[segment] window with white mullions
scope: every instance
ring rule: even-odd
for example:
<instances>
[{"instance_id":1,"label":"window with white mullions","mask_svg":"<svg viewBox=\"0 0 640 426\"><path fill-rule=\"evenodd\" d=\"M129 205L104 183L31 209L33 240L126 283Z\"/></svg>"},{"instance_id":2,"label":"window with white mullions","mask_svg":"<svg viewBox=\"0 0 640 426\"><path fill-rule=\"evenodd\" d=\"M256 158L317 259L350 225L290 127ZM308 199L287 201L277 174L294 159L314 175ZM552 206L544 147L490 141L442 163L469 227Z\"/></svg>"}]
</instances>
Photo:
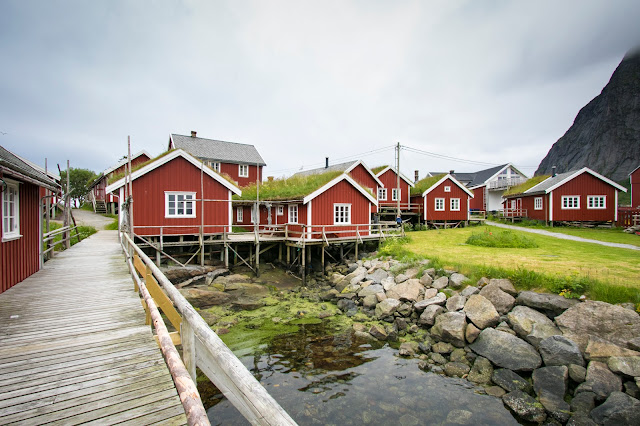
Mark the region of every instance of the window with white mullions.
<instances>
[{"instance_id":1,"label":"window with white mullions","mask_svg":"<svg viewBox=\"0 0 640 426\"><path fill-rule=\"evenodd\" d=\"M239 164L239 177L249 177L249 167L250 166L241 164L240 166Z\"/></svg>"},{"instance_id":2,"label":"window with white mullions","mask_svg":"<svg viewBox=\"0 0 640 426\"><path fill-rule=\"evenodd\" d=\"M450 201L450 210L453 211L460 211L460 199L458 198L451 198Z\"/></svg>"},{"instance_id":3,"label":"window with white mullions","mask_svg":"<svg viewBox=\"0 0 640 426\"><path fill-rule=\"evenodd\" d=\"M191 218L196 217L195 208L195 192L165 192L165 217L170 218Z\"/></svg>"},{"instance_id":4,"label":"window with white mullions","mask_svg":"<svg viewBox=\"0 0 640 426\"><path fill-rule=\"evenodd\" d=\"M243 221L243 216L244 208L242 207L237 207L236 210L236 218L238 223L244 222Z\"/></svg>"},{"instance_id":5,"label":"window with white mullions","mask_svg":"<svg viewBox=\"0 0 640 426\"><path fill-rule=\"evenodd\" d=\"M20 233L19 214L19 187L17 182L13 182L5 179L7 185L2 193L2 223L3 227L2 238L4 240L15 239L21 237Z\"/></svg>"},{"instance_id":6,"label":"window with white mullions","mask_svg":"<svg viewBox=\"0 0 640 426\"><path fill-rule=\"evenodd\" d=\"M445 199L443 198L435 198L435 211L445 211Z\"/></svg>"},{"instance_id":7,"label":"window with white mullions","mask_svg":"<svg viewBox=\"0 0 640 426\"><path fill-rule=\"evenodd\" d=\"M580 209L580 196L562 196L561 199L561 208L564 209Z\"/></svg>"},{"instance_id":8,"label":"window with white mullions","mask_svg":"<svg viewBox=\"0 0 640 426\"><path fill-rule=\"evenodd\" d=\"M381 201L386 201L387 199L387 189L385 188L379 188L378 191L378 200Z\"/></svg>"},{"instance_id":9,"label":"window with white mullions","mask_svg":"<svg viewBox=\"0 0 640 426\"><path fill-rule=\"evenodd\" d=\"M400 193L401 195L401 189L397 188L393 188L392 191L392 201L397 201L399 198L398 194Z\"/></svg>"},{"instance_id":10,"label":"window with white mullions","mask_svg":"<svg viewBox=\"0 0 640 426\"><path fill-rule=\"evenodd\" d=\"M541 197L537 197L535 198L534 199L534 210L542 210L543 208L543 198Z\"/></svg>"},{"instance_id":11,"label":"window with white mullions","mask_svg":"<svg viewBox=\"0 0 640 426\"><path fill-rule=\"evenodd\" d=\"M297 224L298 222L298 205L289 205L288 210L288 223Z\"/></svg>"},{"instance_id":12,"label":"window with white mullions","mask_svg":"<svg viewBox=\"0 0 640 426\"><path fill-rule=\"evenodd\" d=\"M602 195L603 196L588 196L587 199L587 205L588 209L605 209L606 207L606 196Z\"/></svg>"},{"instance_id":13,"label":"window with white mullions","mask_svg":"<svg viewBox=\"0 0 640 426\"><path fill-rule=\"evenodd\" d=\"M334 224L350 224L351 222L350 212L351 206L350 204L334 204Z\"/></svg>"}]
</instances>

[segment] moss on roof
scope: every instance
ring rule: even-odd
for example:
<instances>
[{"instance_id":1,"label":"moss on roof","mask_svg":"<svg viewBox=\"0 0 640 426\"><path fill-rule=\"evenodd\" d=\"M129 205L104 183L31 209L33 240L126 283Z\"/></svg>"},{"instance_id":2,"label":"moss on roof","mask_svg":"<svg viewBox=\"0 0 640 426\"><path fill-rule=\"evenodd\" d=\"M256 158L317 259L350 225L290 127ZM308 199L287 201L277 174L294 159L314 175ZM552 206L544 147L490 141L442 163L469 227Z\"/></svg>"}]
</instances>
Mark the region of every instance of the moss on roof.
<instances>
[{"instance_id":1,"label":"moss on roof","mask_svg":"<svg viewBox=\"0 0 640 426\"><path fill-rule=\"evenodd\" d=\"M521 194L550 177L549 175L541 175L539 176L535 176L523 183L512 187L507 190L503 195L504 197L512 195Z\"/></svg>"},{"instance_id":2,"label":"moss on roof","mask_svg":"<svg viewBox=\"0 0 640 426\"><path fill-rule=\"evenodd\" d=\"M390 166L386 165L381 165L383 166L378 166L371 169L372 172L377 175L380 172L386 168Z\"/></svg>"},{"instance_id":3,"label":"moss on roof","mask_svg":"<svg viewBox=\"0 0 640 426\"><path fill-rule=\"evenodd\" d=\"M325 173L305 176L293 176L286 179L277 179L260 183L259 194L261 200L283 201L286 200L300 200L312 193L339 176L344 173L339 171ZM255 183L243 188L241 196L234 195L234 199L239 200L255 200L257 189Z\"/></svg>"},{"instance_id":4,"label":"moss on roof","mask_svg":"<svg viewBox=\"0 0 640 426\"><path fill-rule=\"evenodd\" d=\"M153 162L171 153L175 149L171 149L160 154L154 158L151 159L144 162L140 163L132 168L132 173ZM107 177L107 184L111 184L125 177L125 173L124 171L117 174L112 175Z\"/></svg>"},{"instance_id":5,"label":"moss on roof","mask_svg":"<svg viewBox=\"0 0 640 426\"><path fill-rule=\"evenodd\" d=\"M444 174L440 174L433 176L424 178L417 182L413 188L411 188L411 195L422 195L426 190L430 188L446 175Z\"/></svg>"}]
</instances>

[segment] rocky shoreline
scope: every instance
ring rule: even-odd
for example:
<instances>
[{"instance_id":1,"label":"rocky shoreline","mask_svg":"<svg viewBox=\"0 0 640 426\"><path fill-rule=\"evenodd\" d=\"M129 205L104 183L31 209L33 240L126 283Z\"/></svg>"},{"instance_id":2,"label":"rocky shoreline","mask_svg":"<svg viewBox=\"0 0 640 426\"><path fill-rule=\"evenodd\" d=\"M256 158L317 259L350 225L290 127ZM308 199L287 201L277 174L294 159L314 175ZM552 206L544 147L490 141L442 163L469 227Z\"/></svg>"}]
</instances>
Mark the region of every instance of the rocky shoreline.
<instances>
[{"instance_id":1,"label":"rocky shoreline","mask_svg":"<svg viewBox=\"0 0 640 426\"><path fill-rule=\"evenodd\" d=\"M542 424L591 425L604 424L640 424L640 317L632 304L613 305L598 301L567 299L559 295L517 291L508 279L481 279L471 285L465 276L456 272L430 268L428 259L415 266L408 266L392 259L373 259L326 267L329 280L313 280L308 288L299 289L300 296L316 302L332 302L347 316L354 320L354 333L361 338L400 342L399 356L418 357L423 370L448 376L463 378L483 388L486 393L499 398L521 421ZM219 270L209 273L205 283L219 293L214 299L224 299L226 287L237 290L239 278L226 277ZM248 306L248 310L261 305L257 302ZM187 294L195 290L182 290Z\"/></svg>"}]
</instances>

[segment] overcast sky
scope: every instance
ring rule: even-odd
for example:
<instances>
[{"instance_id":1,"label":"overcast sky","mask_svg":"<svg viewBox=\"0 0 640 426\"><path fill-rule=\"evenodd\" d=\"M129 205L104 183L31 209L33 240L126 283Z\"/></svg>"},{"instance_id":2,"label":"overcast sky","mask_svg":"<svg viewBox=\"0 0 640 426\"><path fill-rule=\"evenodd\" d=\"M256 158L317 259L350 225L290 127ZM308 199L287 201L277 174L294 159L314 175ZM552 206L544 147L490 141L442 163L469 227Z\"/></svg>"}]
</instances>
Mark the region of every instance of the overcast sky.
<instances>
[{"instance_id":1,"label":"overcast sky","mask_svg":"<svg viewBox=\"0 0 640 426\"><path fill-rule=\"evenodd\" d=\"M170 133L198 132L198 136L255 145L267 163L266 175L285 176L303 168L322 166L327 155L332 163L360 157L371 167L394 162L394 144L466 161L449 160L402 149L400 169L408 175L437 170L474 171L510 161L530 176L552 145L570 127L579 109L600 92L627 51L640 45L640 1L566 1L326 1L111 1L0 0L0 145L39 164L67 164L100 172L127 153L127 136L131 135L133 152L145 149L154 156L166 150Z\"/></svg>"}]
</instances>

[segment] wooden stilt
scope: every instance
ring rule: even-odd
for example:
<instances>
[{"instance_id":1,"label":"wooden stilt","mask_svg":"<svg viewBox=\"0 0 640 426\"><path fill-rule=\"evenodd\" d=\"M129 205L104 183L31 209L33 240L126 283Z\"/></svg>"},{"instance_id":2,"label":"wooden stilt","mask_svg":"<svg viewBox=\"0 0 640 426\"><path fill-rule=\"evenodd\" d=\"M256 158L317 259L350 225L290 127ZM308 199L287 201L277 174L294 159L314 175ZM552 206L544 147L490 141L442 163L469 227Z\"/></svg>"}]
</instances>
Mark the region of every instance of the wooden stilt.
<instances>
[{"instance_id":1,"label":"wooden stilt","mask_svg":"<svg viewBox=\"0 0 640 426\"><path fill-rule=\"evenodd\" d=\"M303 244L302 248L301 261L301 267L302 285L306 287L306 248Z\"/></svg>"},{"instance_id":2,"label":"wooden stilt","mask_svg":"<svg viewBox=\"0 0 640 426\"><path fill-rule=\"evenodd\" d=\"M234 254L234 257L233 266L236 266L237 264L237 256L238 258L237 251L235 250L233 250ZM236 247L237 249L237 246Z\"/></svg>"},{"instance_id":3,"label":"wooden stilt","mask_svg":"<svg viewBox=\"0 0 640 426\"><path fill-rule=\"evenodd\" d=\"M322 276L325 276L325 248L323 244L321 247L321 269Z\"/></svg>"},{"instance_id":4,"label":"wooden stilt","mask_svg":"<svg viewBox=\"0 0 640 426\"><path fill-rule=\"evenodd\" d=\"M282 250L282 244L279 244L278 260L281 264L282 262L282 257L283 259Z\"/></svg>"},{"instance_id":5,"label":"wooden stilt","mask_svg":"<svg viewBox=\"0 0 640 426\"><path fill-rule=\"evenodd\" d=\"M229 269L229 248L227 243L225 241L224 246L224 258L225 268Z\"/></svg>"},{"instance_id":6,"label":"wooden stilt","mask_svg":"<svg viewBox=\"0 0 640 426\"><path fill-rule=\"evenodd\" d=\"M343 262L344 260L344 255L343 244L340 244L340 261Z\"/></svg>"},{"instance_id":7,"label":"wooden stilt","mask_svg":"<svg viewBox=\"0 0 640 426\"><path fill-rule=\"evenodd\" d=\"M286 262L288 267L292 266L291 265L291 250L290 246L286 246Z\"/></svg>"},{"instance_id":8,"label":"wooden stilt","mask_svg":"<svg viewBox=\"0 0 640 426\"><path fill-rule=\"evenodd\" d=\"M260 253L260 244L259 240L256 244L256 248L255 265L255 273L256 277L259 277L260 275L260 259L259 261Z\"/></svg>"},{"instance_id":9,"label":"wooden stilt","mask_svg":"<svg viewBox=\"0 0 640 426\"><path fill-rule=\"evenodd\" d=\"M354 250L355 258L356 263L358 260L358 243L356 240L355 245L355 252Z\"/></svg>"}]
</instances>

